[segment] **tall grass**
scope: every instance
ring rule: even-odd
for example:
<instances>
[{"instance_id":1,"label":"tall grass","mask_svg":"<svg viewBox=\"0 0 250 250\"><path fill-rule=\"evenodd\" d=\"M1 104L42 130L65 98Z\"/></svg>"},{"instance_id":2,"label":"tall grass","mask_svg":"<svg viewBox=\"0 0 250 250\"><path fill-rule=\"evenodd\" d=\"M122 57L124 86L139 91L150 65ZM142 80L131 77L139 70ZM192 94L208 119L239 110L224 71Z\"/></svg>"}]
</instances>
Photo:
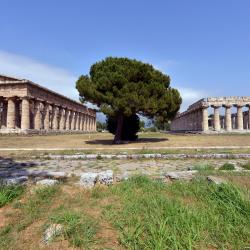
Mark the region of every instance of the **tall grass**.
<instances>
[{"instance_id":1,"label":"tall grass","mask_svg":"<svg viewBox=\"0 0 250 250\"><path fill-rule=\"evenodd\" d=\"M23 186L15 185L0 185L0 207L1 207L5 205L21 195L24 191L24 187Z\"/></svg>"},{"instance_id":2,"label":"tall grass","mask_svg":"<svg viewBox=\"0 0 250 250\"><path fill-rule=\"evenodd\" d=\"M145 177L137 177L111 188L112 195L120 196L121 204L111 204L105 207L105 215L120 232L120 241L123 246L129 249L203 249L209 247L225 249L230 247L234 249L239 249L250 245L250 205L249 200L244 191L233 186L221 185L223 186L209 185L204 180L200 180L190 183L185 183L179 182L168 185L150 180Z\"/></svg>"},{"instance_id":3,"label":"tall grass","mask_svg":"<svg viewBox=\"0 0 250 250\"><path fill-rule=\"evenodd\" d=\"M65 209L57 213L56 213L50 217L50 222L60 224L64 226L63 234L65 238L66 239L75 247L82 247L85 249L90 249L91 244L92 244L96 241L95 236L97 229L97 223L91 218L85 214L66 209Z\"/></svg>"}]
</instances>

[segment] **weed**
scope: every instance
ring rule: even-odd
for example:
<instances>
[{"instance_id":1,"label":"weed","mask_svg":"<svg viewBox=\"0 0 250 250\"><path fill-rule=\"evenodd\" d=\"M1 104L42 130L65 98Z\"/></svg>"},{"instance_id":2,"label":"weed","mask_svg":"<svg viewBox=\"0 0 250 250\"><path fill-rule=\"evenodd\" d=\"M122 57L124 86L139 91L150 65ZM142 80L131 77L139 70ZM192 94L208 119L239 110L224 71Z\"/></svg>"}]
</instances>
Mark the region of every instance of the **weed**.
<instances>
[{"instance_id":1,"label":"weed","mask_svg":"<svg viewBox=\"0 0 250 250\"><path fill-rule=\"evenodd\" d=\"M250 162L243 164L242 167L243 168L247 170L250 170Z\"/></svg>"},{"instance_id":2,"label":"weed","mask_svg":"<svg viewBox=\"0 0 250 250\"><path fill-rule=\"evenodd\" d=\"M198 165L195 165L192 169L192 170L205 171L211 171L215 170L215 167L211 165L207 164L202 164Z\"/></svg>"},{"instance_id":3,"label":"weed","mask_svg":"<svg viewBox=\"0 0 250 250\"><path fill-rule=\"evenodd\" d=\"M219 168L219 170L235 170L235 168L234 164L229 163L225 163L224 165Z\"/></svg>"},{"instance_id":4,"label":"weed","mask_svg":"<svg viewBox=\"0 0 250 250\"><path fill-rule=\"evenodd\" d=\"M95 242L95 236L97 229L97 223L91 218L85 214L79 213L81 212L76 212L69 210L62 210L61 212L50 217L50 222L60 224L64 226L63 234L66 239L68 239L71 244L76 247L80 247L89 248L89 246Z\"/></svg>"},{"instance_id":5,"label":"weed","mask_svg":"<svg viewBox=\"0 0 250 250\"><path fill-rule=\"evenodd\" d=\"M1 207L10 202L16 198L23 194L24 190L24 187L19 185L0 185L0 207Z\"/></svg>"}]
</instances>

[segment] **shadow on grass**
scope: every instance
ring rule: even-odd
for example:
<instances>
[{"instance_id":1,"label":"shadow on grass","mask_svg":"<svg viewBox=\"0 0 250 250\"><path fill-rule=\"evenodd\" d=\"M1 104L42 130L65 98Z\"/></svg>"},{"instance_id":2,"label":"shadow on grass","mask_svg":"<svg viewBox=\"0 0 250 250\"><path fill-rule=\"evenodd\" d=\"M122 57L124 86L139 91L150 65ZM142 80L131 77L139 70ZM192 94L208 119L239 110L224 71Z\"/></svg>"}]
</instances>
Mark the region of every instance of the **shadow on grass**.
<instances>
[{"instance_id":1,"label":"shadow on grass","mask_svg":"<svg viewBox=\"0 0 250 250\"><path fill-rule=\"evenodd\" d=\"M123 144L136 143L140 144L141 143L156 143L170 140L166 138L139 138L138 140L134 141L123 141L122 145ZM93 145L99 145L97 144L106 145L113 145L113 140L107 139L95 139L97 140L92 140L86 141L86 144Z\"/></svg>"}]
</instances>

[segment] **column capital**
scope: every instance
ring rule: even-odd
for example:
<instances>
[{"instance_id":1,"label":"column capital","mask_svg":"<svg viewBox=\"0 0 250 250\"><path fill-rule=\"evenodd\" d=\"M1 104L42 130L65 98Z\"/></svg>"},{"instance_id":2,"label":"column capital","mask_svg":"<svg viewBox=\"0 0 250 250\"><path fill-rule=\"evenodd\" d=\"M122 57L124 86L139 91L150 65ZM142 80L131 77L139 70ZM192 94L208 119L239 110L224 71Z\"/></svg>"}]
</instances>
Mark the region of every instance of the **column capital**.
<instances>
[{"instance_id":1,"label":"column capital","mask_svg":"<svg viewBox=\"0 0 250 250\"><path fill-rule=\"evenodd\" d=\"M210 105L206 104L202 104L201 109L205 109L209 108Z\"/></svg>"},{"instance_id":2,"label":"column capital","mask_svg":"<svg viewBox=\"0 0 250 250\"><path fill-rule=\"evenodd\" d=\"M238 108L242 108L246 105L240 104L235 104L234 107Z\"/></svg>"},{"instance_id":3,"label":"column capital","mask_svg":"<svg viewBox=\"0 0 250 250\"><path fill-rule=\"evenodd\" d=\"M222 106L225 108L232 108L233 105L231 104L223 104Z\"/></svg>"},{"instance_id":4,"label":"column capital","mask_svg":"<svg viewBox=\"0 0 250 250\"><path fill-rule=\"evenodd\" d=\"M22 100L31 100L31 97L27 96L24 96L19 98Z\"/></svg>"},{"instance_id":5,"label":"column capital","mask_svg":"<svg viewBox=\"0 0 250 250\"><path fill-rule=\"evenodd\" d=\"M221 107L223 105L215 104L210 106L215 109L216 109Z\"/></svg>"}]
</instances>

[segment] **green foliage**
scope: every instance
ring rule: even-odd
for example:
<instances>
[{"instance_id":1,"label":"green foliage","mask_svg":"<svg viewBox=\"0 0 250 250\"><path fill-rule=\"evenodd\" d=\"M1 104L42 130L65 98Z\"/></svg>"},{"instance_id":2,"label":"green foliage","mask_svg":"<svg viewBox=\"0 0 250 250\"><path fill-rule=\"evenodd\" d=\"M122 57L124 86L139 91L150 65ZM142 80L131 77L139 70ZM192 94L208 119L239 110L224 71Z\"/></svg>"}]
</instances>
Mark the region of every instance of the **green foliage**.
<instances>
[{"instance_id":1,"label":"green foliage","mask_svg":"<svg viewBox=\"0 0 250 250\"><path fill-rule=\"evenodd\" d=\"M24 191L24 187L19 185L0 185L0 207L1 207L10 202L21 195Z\"/></svg>"},{"instance_id":2,"label":"green foliage","mask_svg":"<svg viewBox=\"0 0 250 250\"><path fill-rule=\"evenodd\" d=\"M150 180L145 177L136 177L111 188L111 192L121 200L121 204L110 204L106 206L105 215L120 232L120 243L127 249L205 249L209 248L222 249L232 248L233 249L242 249L247 246L250 235L250 204L246 193L242 190L230 185L218 185L208 184L206 180L199 180L191 182L176 182L170 185L166 185L162 183Z\"/></svg>"},{"instance_id":3,"label":"green foliage","mask_svg":"<svg viewBox=\"0 0 250 250\"><path fill-rule=\"evenodd\" d=\"M145 130L145 122L142 120L140 120L139 123L139 131L142 132Z\"/></svg>"},{"instance_id":4,"label":"green foliage","mask_svg":"<svg viewBox=\"0 0 250 250\"><path fill-rule=\"evenodd\" d=\"M98 62L91 66L90 75L82 75L76 83L76 87L79 92L82 102L88 101L95 104L107 115L113 117L128 117L138 113L150 118L157 117L162 117L166 120L173 118L179 109L182 101L178 90L170 87L170 77L155 69L149 64L143 63L139 61L126 58L107 57L105 60ZM116 133L116 136L121 137L122 123L122 118L118 121L121 125Z\"/></svg>"},{"instance_id":5,"label":"green foliage","mask_svg":"<svg viewBox=\"0 0 250 250\"><path fill-rule=\"evenodd\" d=\"M159 116L155 119L154 123L155 127L160 130L162 130L169 131L170 129L170 124L168 120L167 122L164 118L164 117Z\"/></svg>"},{"instance_id":6,"label":"green foliage","mask_svg":"<svg viewBox=\"0 0 250 250\"><path fill-rule=\"evenodd\" d=\"M235 168L234 164L229 163L225 163L224 165L219 168L219 170L235 170Z\"/></svg>"},{"instance_id":7,"label":"green foliage","mask_svg":"<svg viewBox=\"0 0 250 250\"><path fill-rule=\"evenodd\" d=\"M198 164L200 165L195 165L192 169L192 170L205 171L211 171L215 170L215 167L211 165L207 164Z\"/></svg>"},{"instance_id":8,"label":"green foliage","mask_svg":"<svg viewBox=\"0 0 250 250\"><path fill-rule=\"evenodd\" d=\"M103 123L99 121L97 121L96 127L97 125L97 130L98 132L102 132L102 131L107 129L107 125L104 121Z\"/></svg>"},{"instance_id":9,"label":"green foliage","mask_svg":"<svg viewBox=\"0 0 250 250\"><path fill-rule=\"evenodd\" d=\"M79 212L76 212L64 209L57 214L55 214L49 218L52 223L62 224L64 228L63 233L64 237L75 247L84 247L84 249L90 249L89 246L93 243L95 242L95 236L97 229L97 224L93 219L86 215Z\"/></svg>"},{"instance_id":10,"label":"green foliage","mask_svg":"<svg viewBox=\"0 0 250 250\"><path fill-rule=\"evenodd\" d=\"M242 165L242 169L243 168L247 170L250 170L250 162L247 163Z\"/></svg>"},{"instance_id":11,"label":"green foliage","mask_svg":"<svg viewBox=\"0 0 250 250\"><path fill-rule=\"evenodd\" d=\"M128 117L125 117L123 123L123 128L121 136L121 139L125 141L133 141L137 139L139 137L136 135L139 130L140 122L139 117L135 114ZM107 122L107 128L110 133L115 134L117 129L117 117L109 116L108 115Z\"/></svg>"}]
</instances>

